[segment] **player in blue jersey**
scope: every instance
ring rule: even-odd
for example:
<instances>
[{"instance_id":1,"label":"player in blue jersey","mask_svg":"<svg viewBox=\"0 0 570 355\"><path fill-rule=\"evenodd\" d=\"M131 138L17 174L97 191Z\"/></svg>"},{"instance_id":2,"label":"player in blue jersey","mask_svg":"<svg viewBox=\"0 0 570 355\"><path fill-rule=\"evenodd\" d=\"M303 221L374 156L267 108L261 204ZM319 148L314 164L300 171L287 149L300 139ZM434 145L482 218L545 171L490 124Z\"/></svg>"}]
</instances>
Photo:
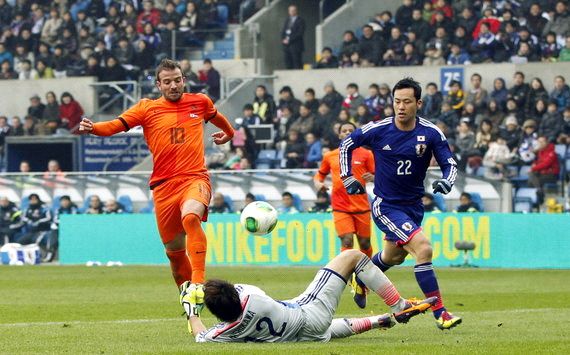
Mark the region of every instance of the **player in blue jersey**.
<instances>
[{"instance_id":1,"label":"player in blue jersey","mask_svg":"<svg viewBox=\"0 0 570 355\"><path fill-rule=\"evenodd\" d=\"M383 250L373 256L372 261L383 271L402 263L407 255L411 254L416 262L414 269L416 280L426 297L437 296L439 300L432 308L439 329L449 329L461 323L461 319L446 310L441 297L437 280L432 263L432 246L421 228L424 211L421 199L424 193L424 180L433 154L442 170L442 178L433 182L433 192L446 194L450 192L457 175L457 165L449 148L445 135L436 126L426 119L417 116L417 111L422 105L420 84L410 78L405 78L395 85L392 92L395 116L376 122L371 122L358 129L341 142L339 158L343 183L349 194L358 194L365 193L364 187L352 175L351 159L353 150L361 146L368 146L374 154L375 164L374 200L372 204L372 213L374 222L385 234L386 243Z\"/></svg>"}]
</instances>

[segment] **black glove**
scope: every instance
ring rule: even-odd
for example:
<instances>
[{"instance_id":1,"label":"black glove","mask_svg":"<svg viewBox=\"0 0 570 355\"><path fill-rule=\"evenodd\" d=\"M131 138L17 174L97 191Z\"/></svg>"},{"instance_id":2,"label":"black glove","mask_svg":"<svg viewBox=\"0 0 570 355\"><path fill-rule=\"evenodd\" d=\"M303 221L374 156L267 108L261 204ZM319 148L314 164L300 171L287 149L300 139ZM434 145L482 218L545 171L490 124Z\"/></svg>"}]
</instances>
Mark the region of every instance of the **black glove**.
<instances>
[{"instance_id":1,"label":"black glove","mask_svg":"<svg viewBox=\"0 0 570 355\"><path fill-rule=\"evenodd\" d=\"M446 194L450 192L452 188L452 186L450 182L445 179L437 179L432 183L433 193L441 193Z\"/></svg>"},{"instance_id":2,"label":"black glove","mask_svg":"<svg viewBox=\"0 0 570 355\"><path fill-rule=\"evenodd\" d=\"M348 194L351 195L359 194L363 194L365 193L365 189L361 183L352 176L347 177L343 179L343 184L346 189Z\"/></svg>"}]
</instances>

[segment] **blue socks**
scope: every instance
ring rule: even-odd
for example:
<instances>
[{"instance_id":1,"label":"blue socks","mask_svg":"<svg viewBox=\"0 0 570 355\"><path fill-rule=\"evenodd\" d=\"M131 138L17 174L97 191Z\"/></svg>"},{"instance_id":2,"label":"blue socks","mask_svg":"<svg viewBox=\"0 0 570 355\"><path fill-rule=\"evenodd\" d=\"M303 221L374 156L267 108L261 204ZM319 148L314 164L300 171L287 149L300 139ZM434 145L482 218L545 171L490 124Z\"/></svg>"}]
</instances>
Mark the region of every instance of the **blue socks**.
<instances>
[{"instance_id":1,"label":"blue socks","mask_svg":"<svg viewBox=\"0 0 570 355\"><path fill-rule=\"evenodd\" d=\"M414 270L415 275L417 282L424 294L426 298L435 296L439 297L437 303L433 306L431 308L435 318L438 319L445 310L441 296L436 276L431 262L420 264L415 265Z\"/></svg>"}]
</instances>

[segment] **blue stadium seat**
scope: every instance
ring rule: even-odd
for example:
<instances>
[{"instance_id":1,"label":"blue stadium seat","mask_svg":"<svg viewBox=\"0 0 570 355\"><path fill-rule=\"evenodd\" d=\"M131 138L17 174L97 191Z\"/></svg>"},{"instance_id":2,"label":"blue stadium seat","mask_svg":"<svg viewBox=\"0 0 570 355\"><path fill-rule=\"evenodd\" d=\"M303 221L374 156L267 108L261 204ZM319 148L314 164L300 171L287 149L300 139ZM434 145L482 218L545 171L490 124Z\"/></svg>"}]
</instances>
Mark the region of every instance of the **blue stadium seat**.
<instances>
[{"instance_id":1,"label":"blue stadium seat","mask_svg":"<svg viewBox=\"0 0 570 355\"><path fill-rule=\"evenodd\" d=\"M55 214L60 207L60 200L61 196L54 196L52 200L52 204L51 209L52 212L55 216Z\"/></svg>"},{"instance_id":2,"label":"blue stadium seat","mask_svg":"<svg viewBox=\"0 0 570 355\"><path fill-rule=\"evenodd\" d=\"M139 210L139 213L153 213L154 209L154 203L153 199L149 199L147 205Z\"/></svg>"},{"instance_id":3,"label":"blue stadium seat","mask_svg":"<svg viewBox=\"0 0 570 355\"><path fill-rule=\"evenodd\" d=\"M23 196L21 199L20 205L20 209L21 211L25 211L28 208L29 204L29 197L27 196Z\"/></svg>"},{"instance_id":4,"label":"blue stadium seat","mask_svg":"<svg viewBox=\"0 0 570 355\"><path fill-rule=\"evenodd\" d=\"M559 154L557 154L558 159L560 168L559 176L558 181L554 182L546 183L544 184L544 188L545 190L558 191L559 187L559 183L563 181L565 177L565 167L563 156ZM560 184L561 188L563 184Z\"/></svg>"},{"instance_id":5,"label":"blue stadium seat","mask_svg":"<svg viewBox=\"0 0 570 355\"><path fill-rule=\"evenodd\" d=\"M556 144L555 147L555 151L557 155L564 157L566 156L567 148L568 147L564 144Z\"/></svg>"},{"instance_id":6,"label":"blue stadium seat","mask_svg":"<svg viewBox=\"0 0 570 355\"><path fill-rule=\"evenodd\" d=\"M527 186L528 182L528 175L530 171L531 167L528 165L524 165L520 167L519 171L518 176L511 178L511 183L518 188L519 187Z\"/></svg>"},{"instance_id":7,"label":"blue stadium seat","mask_svg":"<svg viewBox=\"0 0 570 355\"><path fill-rule=\"evenodd\" d=\"M477 168L475 175L479 177L484 177L486 172L486 168L487 169L485 166L481 166Z\"/></svg>"},{"instance_id":8,"label":"blue stadium seat","mask_svg":"<svg viewBox=\"0 0 570 355\"><path fill-rule=\"evenodd\" d=\"M440 193L435 193L437 194L433 194L434 198L434 202L439 209L443 212L446 212L447 210L445 202L442 194Z\"/></svg>"},{"instance_id":9,"label":"blue stadium seat","mask_svg":"<svg viewBox=\"0 0 570 355\"><path fill-rule=\"evenodd\" d=\"M532 199L527 197L515 197L513 201L513 212L524 213L528 213L532 212L532 205L533 207Z\"/></svg>"},{"instance_id":10,"label":"blue stadium seat","mask_svg":"<svg viewBox=\"0 0 570 355\"><path fill-rule=\"evenodd\" d=\"M133 203L131 198L127 195L121 195L117 198L117 202L123 206L125 212L128 213L132 213L133 211Z\"/></svg>"},{"instance_id":11,"label":"blue stadium seat","mask_svg":"<svg viewBox=\"0 0 570 355\"><path fill-rule=\"evenodd\" d=\"M470 192L471 197L474 204L476 205L480 212L484 212L484 207L482 199L480 194L476 192Z\"/></svg>"},{"instance_id":12,"label":"blue stadium seat","mask_svg":"<svg viewBox=\"0 0 570 355\"><path fill-rule=\"evenodd\" d=\"M529 198L531 201L533 205L537 203L537 189L535 188L524 187L518 189L515 195L515 199L524 198Z\"/></svg>"},{"instance_id":13,"label":"blue stadium seat","mask_svg":"<svg viewBox=\"0 0 570 355\"><path fill-rule=\"evenodd\" d=\"M223 195L224 199L224 200L228 206L231 213L232 212L233 214L234 210L234 206L233 201L230 196L226 195Z\"/></svg>"},{"instance_id":14,"label":"blue stadium seat","mask_svg":"<svg viewBox=\"0 0 570 355\"><path fill-rule=\"evenodd\" d=\"M218 17L218 21L219 25L225 28L227 26L229 17L229 9L227 5L223 4L218 4L217 7Z\"/></svg>"},{"instance_id":15,"label":"blue stadium seat","mask_svg":"<svg viewBox=\"0 0 570 355\"><path fill-rule=\"evenodd\" d=\"M256 161L255 161L257 170L258 169L270 169L274 167L274 163L276 158L276 150L266 149L259 151Z\"/></svg>"},{"instance_id":16,"label":"blue stadium seat","mask_svg":"<svg viewBox=\"0 0 570 355\"><path fill-rule=\"evenodd\" d=\"M299 212L303 212L304 210L304 209L301 198L300 197L298 194L292 194L294 203L294 206Z\"/></svg>"}]
</instances>

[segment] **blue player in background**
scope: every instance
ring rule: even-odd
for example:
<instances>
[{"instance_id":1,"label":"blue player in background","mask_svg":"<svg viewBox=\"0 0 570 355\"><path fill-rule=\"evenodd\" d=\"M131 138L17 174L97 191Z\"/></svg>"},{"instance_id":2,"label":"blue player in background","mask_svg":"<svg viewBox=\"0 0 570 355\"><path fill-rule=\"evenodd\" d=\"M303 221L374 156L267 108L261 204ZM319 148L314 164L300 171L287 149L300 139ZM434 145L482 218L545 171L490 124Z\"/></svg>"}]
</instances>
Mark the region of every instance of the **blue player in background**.
<instances>
[{"instance_id":1,"label":"blue player in background","mask_svg":"<svg viewBox=\"0 0 570 355\"><path fill-rule=\"evenodd\" d=\"M432 247L421 227L424 211L421 199L424 193L424 180L433 154L442 170L442 178L433 182L433 192L446 194L450 192L457 175L457 164L453 158L445 136L439 128L429 121L416 115L422 104L420 84L411 78L404 78L395 85L392 92L395 116L379 121L369 123L358 129L342 141L339 155L343 183L349 194L360 194L365 193L363 186L353 177L350 164L353 150L361 146L368 146L374 154L375 164L374 199L372 205L372 213L374 222L385 235L386 242L383 250L373 256L372 261L384 272L393 266L403 263L407 255L411 254L416 262L414 269L416 280L426 297L437 296L439 301L431 307L439 329L449 329L461 323L461 318L453 315L446 310L441 297L437 280L432 263Z\"/></svg>"}]
</instances>

